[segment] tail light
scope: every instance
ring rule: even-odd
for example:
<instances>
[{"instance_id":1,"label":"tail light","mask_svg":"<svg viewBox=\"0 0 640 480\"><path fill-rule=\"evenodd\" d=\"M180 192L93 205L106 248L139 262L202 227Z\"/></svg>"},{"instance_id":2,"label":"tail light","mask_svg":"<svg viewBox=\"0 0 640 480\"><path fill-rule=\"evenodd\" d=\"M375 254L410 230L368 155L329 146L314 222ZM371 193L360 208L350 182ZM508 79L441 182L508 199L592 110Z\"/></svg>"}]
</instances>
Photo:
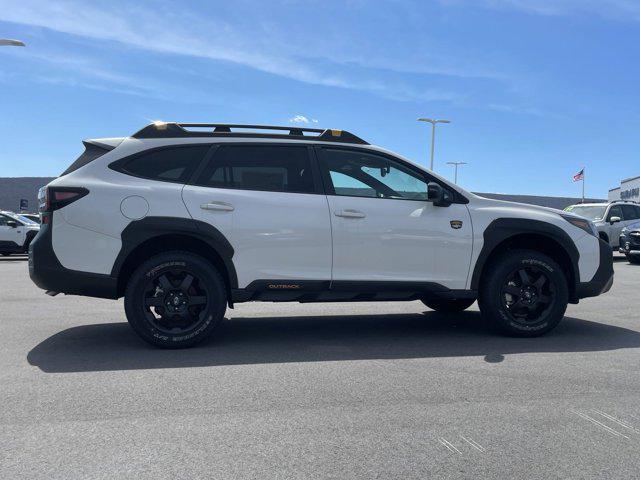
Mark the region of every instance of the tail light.
<instances>
[{"instance_id":1,"label":"tail light","mask_svg":"<svg viewBox=\"0 0 640 480\"><path fill-rule=\"evenodd\" d=\"M48 224L50 220L50 213L72 203L88 194L89 190L82 187L49 187L45 186L40 189L38 193L39 212L43 224Z\"/></svg>"}]
</instances>

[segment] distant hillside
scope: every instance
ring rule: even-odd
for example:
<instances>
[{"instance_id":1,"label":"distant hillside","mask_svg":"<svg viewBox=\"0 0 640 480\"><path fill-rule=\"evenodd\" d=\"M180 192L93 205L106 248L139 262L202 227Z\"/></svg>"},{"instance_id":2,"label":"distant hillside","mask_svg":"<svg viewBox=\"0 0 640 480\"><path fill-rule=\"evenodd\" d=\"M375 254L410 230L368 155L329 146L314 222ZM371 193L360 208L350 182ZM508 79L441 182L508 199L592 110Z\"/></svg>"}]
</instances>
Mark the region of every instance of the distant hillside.
<instances>
[{"instance_id":1,"label":"distant hillside","mask_svg":"<svg viewBox=\"0 0 640 480\"><path fill-rule=\"evenodd\" d=\"M38 189L51 181L56 177L0 177L0 210L19 211L20 199L28 199L29 212L37 212L37 197Z\"/></svg>"},{"instance_id":2,"label":"distant hillside","mask_svg":"<svg viewBox=\"0 0 640 480\"><path fill-rule=\"evenodd\" d=\"M529 204L553 208L561 210L570 205L581 203L582 198L576 197L558 197L546 196L524 195L497 194L493 193L481 193L473 192L477 195L487 198ZM606 199L585 198L585 203L592 203L607 202L609 201Z\"/></svg>"}]
</instances>

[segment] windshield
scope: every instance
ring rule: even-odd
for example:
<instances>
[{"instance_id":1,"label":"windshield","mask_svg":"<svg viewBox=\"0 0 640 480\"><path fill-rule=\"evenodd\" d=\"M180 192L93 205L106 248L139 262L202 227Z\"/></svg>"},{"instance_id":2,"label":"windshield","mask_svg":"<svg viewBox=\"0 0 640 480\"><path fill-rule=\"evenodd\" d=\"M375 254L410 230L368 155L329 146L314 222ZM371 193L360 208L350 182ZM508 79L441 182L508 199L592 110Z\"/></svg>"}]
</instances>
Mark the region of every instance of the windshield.
<instances>
[{"instance_id":1,"label":"windshield","mask_svg":"<svg viewBox=\"0 0 640 480\"><path fill-rule=\"evenodd\" d=\"M18 219L25 223L26 224L38 225L39 224L35 221L29 218L22 215L17 215Z\"/></svg>"},{"instance_id":2,"label":"windshield","mask_svg":"<svg viewBox=\"0 0 640 480\"><path fill-rule=\"evenodd\" d=\"M4 213L12 218L21 222L24 224L29 225L38 225L38 223L24 216L9 212L2 212Z\"/></svg>"},{"instance_id":3,"label":"windshield","mask_svg":"<svg viewBox=\"0 0 640 480\"><path fill-rule=\"evenodd\" d=\"M591 220L602 220L604 216L606 209L606 205L596 206L591 206L576 205L565 208L565 211L567 211Z\"/></svg>"}]
</instances>

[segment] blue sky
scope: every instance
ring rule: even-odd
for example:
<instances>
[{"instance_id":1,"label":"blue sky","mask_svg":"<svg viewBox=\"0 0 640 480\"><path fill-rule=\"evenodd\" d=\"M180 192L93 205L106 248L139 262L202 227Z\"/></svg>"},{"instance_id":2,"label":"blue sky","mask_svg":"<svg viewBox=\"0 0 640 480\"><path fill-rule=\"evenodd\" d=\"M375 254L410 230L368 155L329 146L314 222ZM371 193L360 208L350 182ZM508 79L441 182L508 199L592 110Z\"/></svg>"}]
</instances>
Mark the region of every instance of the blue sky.
<instances>
[{"instance_id":1,"label":"blue sky","mask_svg":"<svg viewBox=\"0 0 640 480\"><path fill-rule=\"evenodd\" d=\"M640 2L633 0L573 0L293 1L124 1L94 2L27 0L0 0L0 37L22 39L28 47L0 47L0 176L46 176L59 174L81 151L81 139L129 135L152 120L288 124L301 115L313 126L345 129L424 164L427 160L429 141L427 125L415 121L420 116L447 118L453 122L440 128L436 148L436 170L451 179L453 172L445 161L468 161L458 174L463 187L476 191L554 195L580 195L580 186L570 176L586 165L588 195L602 196L622 178L640 175Z\"/></svg>"}]
</instances>

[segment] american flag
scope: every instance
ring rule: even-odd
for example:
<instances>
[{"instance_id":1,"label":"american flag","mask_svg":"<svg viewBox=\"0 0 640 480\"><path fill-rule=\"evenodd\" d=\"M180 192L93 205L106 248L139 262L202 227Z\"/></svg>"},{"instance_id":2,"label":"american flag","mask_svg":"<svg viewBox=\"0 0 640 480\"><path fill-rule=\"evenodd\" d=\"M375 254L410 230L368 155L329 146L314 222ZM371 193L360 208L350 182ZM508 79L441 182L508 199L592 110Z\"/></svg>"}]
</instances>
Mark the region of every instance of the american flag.
<instances>
[{"instance_id":1,"label":"american flag","mask_svg":"<svg viewBox=\"0 0 640 480\"><path fill-rule=\"evenodd\" d=\"M584 179L584 168L582 169L572 177L574 182L576 182Z\"/></svg>"}]
</instances>

